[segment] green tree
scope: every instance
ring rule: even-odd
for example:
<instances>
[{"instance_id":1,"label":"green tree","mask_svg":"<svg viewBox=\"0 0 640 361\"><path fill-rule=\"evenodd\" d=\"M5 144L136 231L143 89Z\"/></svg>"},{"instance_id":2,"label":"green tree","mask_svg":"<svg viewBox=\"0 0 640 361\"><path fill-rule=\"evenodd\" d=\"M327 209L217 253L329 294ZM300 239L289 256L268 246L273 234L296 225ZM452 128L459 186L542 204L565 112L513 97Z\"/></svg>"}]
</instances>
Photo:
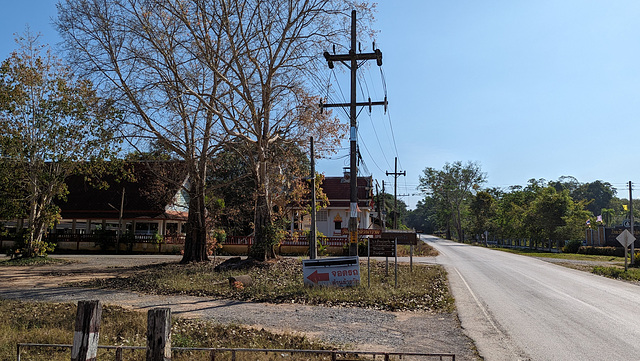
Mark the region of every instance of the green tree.
<instances>
[{"instance_id":1,"label":"green tree","mask_svg":"<svg viewBox=\"0 0 640 361\"><path fill-rule=\"evenodd\" d=\"M615 196L617 191L610 183L597 180L593 182L582 184L571 194L574 200L579 201L586 201L586 209L590 211L594 215L600 215L603 208L610 208L611 202Z\"/></svg>"},{"instance_id":2,"label":"green tree","mask_svg":"<svg viewBox=\"0 0 640 361\"><path fill-rule=\"evenodd\" d=\"M493 233L494 229L493 221L496 213L496 201L492 194L485 190L477 192L473 197L470 204L471 222L471 230L476 235L480 235L487 231Z\"/></svg>"},{"instance_id":3,"label":"green tree","mask_svg":"<svg viewBox=\"0 0 640 361\"><path fill-rule=\"evenodd\" d=\"M383 208L386 212L386 220L385 218L387 228L393 228L394 220L397 218L398 229L407 228L403 221L407 214L407 205L403 200L399 199L397 201L397 211L393 209L395 203L393 194L388 194L386 192L380 195L380 203ZM378 195L374 195L373 199L374 205L378 205Z\"/></svg>"},{"instance_id":4,"label":"green tree","mask_svg":"<svg viewBox=\"0 0 640 361\"><path fill-rule=\"evenodd\" d=\"M28 229L22 254L28 257L44 253L48 246L43 241L44 232L59 219L59 210L52 201L57 198L63 198L67 192L65 178L79 170L86 174L101 169L94 164L114 155L116 150L113 140L113 131L119 122L119 116L110 100L98 97L91 82L78 78L46 47L39 44L36 37L27 31L25 35L17 39L20 48L12 53L2 64L0 70L0 155L3 169L2 176L6 183L2 185L4 209L18 209L15 204L26 204L26 211L15 211L14 217L26 216Z\"/></svg>"},{"instance_id":5,"label":"green tree","mask_svg":"<svg viewBox=\"0 0 640 361\"><path fill-rule=\"evenodd\" d=\"M459 161L452 163L446 163L442 170L438 170L429 167L424 170L424 175L419 178L419 189L437 199L437 207L441 208L441 212L449 216L449 224L453 225L457 235L458 240L464 241L463 226L469 204L474 193L486 180L486 176L481 170L480 165L474 162L468 162L465 164Z\"/></svg>"},{"instance_id":6,"label":"green tree","mask_svg":"<svg viewBox=\"0 0 640 361\"><path fill-rule=\"evenodd\" d=\"M422 200L418 201L414 210L407 211L406 222L408 227L423 231L424 232L430 234L434 233L439 227L437 216L436 214L435 199L431 197L426 197Z\"/></svg>"}]
</instances>

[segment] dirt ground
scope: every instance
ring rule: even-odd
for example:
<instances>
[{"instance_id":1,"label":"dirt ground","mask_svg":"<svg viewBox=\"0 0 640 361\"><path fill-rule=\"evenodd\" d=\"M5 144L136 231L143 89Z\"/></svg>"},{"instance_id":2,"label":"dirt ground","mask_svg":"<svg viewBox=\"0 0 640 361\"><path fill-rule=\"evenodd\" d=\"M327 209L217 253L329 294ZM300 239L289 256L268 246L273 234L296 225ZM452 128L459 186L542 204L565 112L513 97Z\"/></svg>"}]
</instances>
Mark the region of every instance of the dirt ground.
<instances>
[{"instance_id":1,"label":"dirt ground","mask_svg":"<svg viewBox=\"0 0 640 361\"><path fill-rule=\"evenodd\" d=\"M173 312L181 317L208 319L223 323L236 323L277 332L297 333L342 345L347 349L397 352L454 353L457 360L477 360L473 343L464 333L455 314L436 314L421 312L389 312L354 308L324 307L293 304L261 304L224 300L213 300L199 297L143 295L135 292L64 287L65 283L108 277L124 276L132 272L134 267L156 263L179 262L180 256L130 255L107 256L101 255L61 255L52 257L69 260L74 263L26 267L16 267L0 266L0 298L56 302L74 302L85 299L98 299L107 304L115 304L129 308L143 310L155 307L171 307Z\"/></svg>"}]
</instances>

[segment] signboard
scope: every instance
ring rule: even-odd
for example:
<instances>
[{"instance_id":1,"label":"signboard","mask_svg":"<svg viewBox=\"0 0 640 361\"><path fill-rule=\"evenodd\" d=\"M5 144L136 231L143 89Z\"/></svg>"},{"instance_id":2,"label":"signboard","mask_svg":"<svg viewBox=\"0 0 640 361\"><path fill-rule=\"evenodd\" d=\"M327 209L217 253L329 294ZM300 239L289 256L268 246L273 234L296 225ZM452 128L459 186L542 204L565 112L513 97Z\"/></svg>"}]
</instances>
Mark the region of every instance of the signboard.
<instances>
[{"instance_id":1,"label":"signboard","mask_svg":"<svg viewBox=\"0 0 640 361\"><path fill-rule=\"evenodd\" d=\"M360 269L359 258L357 257L343 257L303 260L303 276L304 284L310 286L330 286L343 287L358 286L360 283Z\"/></svg>"},{"instance_id":2,"label":"signboard","mask_svg":"<svg viewBox=\"0 0 640 361\"><path fill-rule=\"evenodd\" d=\"M619 246L619 241L618 243L617 237L626 229L622 227L614 227L612 228L605 228L604 233L605 231L605 245L613 247ZM634 229L634 234L632 235L636 238L635 245L636 248L640 247L640 242L637 240L640 239L640 227L636 226Z\"/></svg>"},{"instance_id":3,"label":"signboard","mask_svg":"<svg viewBox=\"0 0 640 361\"><path fill-rule=\"evenodd\" d=\"M620 235L615 238L619 241L622 246L626 248L633 243L636 239L629 231L625 229Z\"/></svg>"},{"instance_id":4,"label":"signboard","mask_svg":"<svg viewBox=\"0 0 640 361\"><path fill-rule=\"evenodd\" d=\"M389 230L381 233L381 238L396 239L397 237L397 245L417 245L417 237L415 232L411 231Z\"/></svg>"},{"instance_id":5,"label":"signboard","mask_svg":"<svg viewBox=\"0 0 640 361\"><path fill-rule=\"evenodd\" d=\"M358 234L359 236L366 235L379 235L383 232L382 231L381 229L358 229ZM341 234L344 235L349 235L349 233L348 228L341 228Z\"/></svg>"},{"instance_id":6,"label":"signboard","mask_svg":"<svg viewBox=\"0 0 640 361\"><path fill-rule=\"evenodd\" d=\"M395 239L379 238L370 238L369 241L369 257L395 257L396 253L396 248Z\"/></svg>"}]
</instances>

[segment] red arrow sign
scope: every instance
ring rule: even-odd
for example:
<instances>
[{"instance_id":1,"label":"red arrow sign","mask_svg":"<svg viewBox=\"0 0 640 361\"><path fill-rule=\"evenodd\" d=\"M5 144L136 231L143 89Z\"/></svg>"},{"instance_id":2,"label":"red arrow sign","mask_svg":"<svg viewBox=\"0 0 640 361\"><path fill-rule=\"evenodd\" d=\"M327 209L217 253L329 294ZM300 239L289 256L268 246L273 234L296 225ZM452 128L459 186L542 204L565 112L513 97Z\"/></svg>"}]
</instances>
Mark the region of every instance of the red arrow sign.
<instances>
[{"instance_id":1,"label":"red arrow sign","mask_svg":"<svg viewBox=\"0 0 640 361\"><path fill-rule=\"evenodd\" d=\"M316 284L320 281L328 281L330 280L329 273L318 273L318 271L316 270L310 275L306 278L308 279L312 282Z\"/></svg>"}]
</instances>

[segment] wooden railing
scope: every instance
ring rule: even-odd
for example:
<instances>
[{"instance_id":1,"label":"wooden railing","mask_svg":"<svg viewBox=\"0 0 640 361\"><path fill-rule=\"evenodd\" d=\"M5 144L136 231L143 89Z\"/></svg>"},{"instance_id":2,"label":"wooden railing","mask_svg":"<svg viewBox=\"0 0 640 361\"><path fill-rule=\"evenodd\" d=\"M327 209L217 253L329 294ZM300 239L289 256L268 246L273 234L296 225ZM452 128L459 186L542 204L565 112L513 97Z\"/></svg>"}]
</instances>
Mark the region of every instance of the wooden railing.
<instances>
[{"instance_id":1,"label":"wooden railing","mask_svg":"<svg viewBox=\"0 0 640 361\"><path fill-rule=\"evenodd\" d=\"M228 236L224 242L221 243L224 245L252 245L254 241L254 236ZM332 246L341 246L348 242L348 239L345 237L317 237L321 245ZM299 237L295 238L285 238L281 243L281 245L290 246L308 246L310 241L305 237Z\"/></svg>"}]
</instances>

